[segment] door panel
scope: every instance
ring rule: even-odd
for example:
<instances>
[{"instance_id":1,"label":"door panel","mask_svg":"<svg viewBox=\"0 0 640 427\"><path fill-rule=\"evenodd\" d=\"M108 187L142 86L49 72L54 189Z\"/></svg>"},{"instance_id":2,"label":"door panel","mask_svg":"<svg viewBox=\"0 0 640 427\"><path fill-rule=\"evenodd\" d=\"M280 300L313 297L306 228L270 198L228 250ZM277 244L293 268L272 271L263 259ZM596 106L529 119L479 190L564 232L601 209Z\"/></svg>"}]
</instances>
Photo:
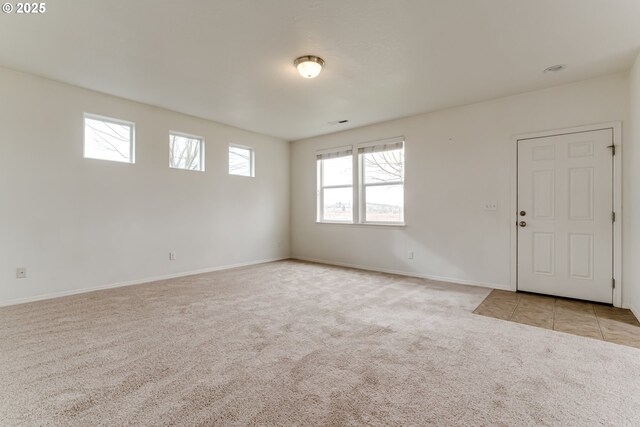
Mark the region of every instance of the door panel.
<instances>
[{"instance_id":1,"label":"door panel","mask_svg":"<svg viewBox=\"0 0 640 427\"><path fill-rule=\"evenodd\" d=\"M579 168L573 168L569 169L569 220L593 220L593 168L591 167L583 167Z\"/></svg>"},{"instance_id":2,"label":"door panel","mask_svg":"<svg viewBox=\"0 0 640 427\"><path fill-rule=\"evenodd\" d=\"M555 260L555 255L554 251L555 243L555 237L554 233L534 232L533 235L533 270L535 274L553 275L555 270L554 266Z\"/></svg>"},{"instance_id":3,"label":"door panel","mask_svg":"<svg viewBox=\"0 0 640 427\"><path fill-rule=\"evenodd\" d=\"M569 276L573 278L593 280L593 234L571 233L569 235Z\"/></svg>"},{"instance_id":4,"label":"door panel","mask_svg":"<svg viewBox=\"0 0 640 427\"><path fill-rule=\"evenodd\" d=\"M613 160L611 151L608 147L612 144L612 130L602 130L523 140L518 141L518 212L524 211L524 216L518 215L518 237L518 290L528 291L608 303L612 303L613 243L612 208L613 204Z\"/></svg>"},{"instance_id":5,"label":"door panel","mask_svg":"<svg viewBox=\"0 0 640 427\"><path fill-rule=\"evenodd\" d=\"M532 191L533 193L533 215L535 219L554 220L555 204L555 170L542 170L540 171L534 171L532 175L533 187Z\"/></svg>"}]
</instances>

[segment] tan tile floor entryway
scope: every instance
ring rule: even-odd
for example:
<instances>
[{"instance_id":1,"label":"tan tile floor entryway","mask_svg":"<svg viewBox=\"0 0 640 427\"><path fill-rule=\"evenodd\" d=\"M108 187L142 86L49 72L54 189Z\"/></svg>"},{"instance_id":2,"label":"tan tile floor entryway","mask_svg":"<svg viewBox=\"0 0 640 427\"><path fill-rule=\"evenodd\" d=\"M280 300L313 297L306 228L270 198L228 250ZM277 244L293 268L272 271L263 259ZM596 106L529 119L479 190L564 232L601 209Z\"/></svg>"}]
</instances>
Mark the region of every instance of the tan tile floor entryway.
<instances>
[{"instance_id":1,"label":"tan tile floor entryway","mask_svg":"<svg viewBox=\"0 0 640 427\"><path fill-rule=\"evenodd\" d=\"M475 314L506 320L606 341L629 346L640 348L640 323L630 310L622 309L600 304L568 299L517 292L493 290L489 295L475 310Z\"/></svg>"}]
</instances>

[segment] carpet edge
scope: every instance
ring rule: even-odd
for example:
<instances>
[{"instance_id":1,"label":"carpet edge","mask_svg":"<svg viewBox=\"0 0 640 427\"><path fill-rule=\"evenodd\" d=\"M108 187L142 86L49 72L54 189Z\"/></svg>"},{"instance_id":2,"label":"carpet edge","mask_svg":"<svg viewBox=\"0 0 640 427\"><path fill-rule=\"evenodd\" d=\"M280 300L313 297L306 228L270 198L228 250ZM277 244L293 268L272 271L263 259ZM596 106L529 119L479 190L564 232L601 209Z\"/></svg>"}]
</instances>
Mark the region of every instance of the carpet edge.
<instances>
[{"instance_id":1,"label":"carpet edge","mask_svg":"<svg viewBox=\"0 0 640 427\"><path fill-rule=\"evenodd\" d=\"M68 296L87 293L95 291L137 285L163 280L200 274L241 267L261 264L289 259L292 259L288 256L283 257L279 257L225 265L164 275L148 277L139 279L101 285L85 288L42 294L30 297L25 297L5 300L0 302L0 307L5 307Z\"/></svg>"}]
</instances>

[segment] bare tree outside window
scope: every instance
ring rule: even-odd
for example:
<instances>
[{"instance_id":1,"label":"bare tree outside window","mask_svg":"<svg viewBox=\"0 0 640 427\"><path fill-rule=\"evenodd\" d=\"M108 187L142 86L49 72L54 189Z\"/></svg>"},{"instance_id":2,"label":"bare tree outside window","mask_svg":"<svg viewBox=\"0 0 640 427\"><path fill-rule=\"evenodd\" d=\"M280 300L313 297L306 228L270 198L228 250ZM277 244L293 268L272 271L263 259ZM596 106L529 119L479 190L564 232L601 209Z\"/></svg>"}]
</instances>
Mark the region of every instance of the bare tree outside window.
<instances>
[{"instance_id":1,"label":"bare tree outside window","mask_svg":"<svg viewBox=\"0 0 640 427\"><path fill-rule=\"evenodd\" d=\"M253 163L253 150L248 148L233 146L229 146L229 174L251 177L254 176Z\"/></svg>"},{"instance_id":2,"label":"bare tree outside window","mask_svg":"<svg viewBox=\"0 0 640 427\"><path fill-rule=\"evenodd\" d=\"M198 138L174 134L170 134L170 167L189 170L202 171L204 170L203 148L203 140Z\"/></svg>"},{"instance_id":3,"label":"bare tree outside window","mask_svg":"<svg viewBox=\"0 0 640 427\"><path fill-rule=\"evenodd\" d=\"M365 183L382 182L397 182L403 180L404 172L404 149L387 151L365 154L364 160L365 164Z\"/></svg>"},{"instance_id":4,"label":"bare tree outside window","mask_svg":"<svg viewBox=\"0 0 640 427\"><path fill-rule=\"evenodd\" d=\"M404 222L404 148L390 150L369 152L362 153L363 158L364 178L363 186L365 205L364 213L366 222L391 222L400 223Z\"/></svg>"},{"instance_id":5,"label":"bare tree outside window","mask_svg":"<svg viewBox=\"0 0 640 427\"><path fill-rule=\"evenodd\" d=\"M85 137L84 146L84 156L88 158L126 162L133 162L133 125L97 118L85 117L84 124L84 133Z\"/></svg>"}]
</instances>

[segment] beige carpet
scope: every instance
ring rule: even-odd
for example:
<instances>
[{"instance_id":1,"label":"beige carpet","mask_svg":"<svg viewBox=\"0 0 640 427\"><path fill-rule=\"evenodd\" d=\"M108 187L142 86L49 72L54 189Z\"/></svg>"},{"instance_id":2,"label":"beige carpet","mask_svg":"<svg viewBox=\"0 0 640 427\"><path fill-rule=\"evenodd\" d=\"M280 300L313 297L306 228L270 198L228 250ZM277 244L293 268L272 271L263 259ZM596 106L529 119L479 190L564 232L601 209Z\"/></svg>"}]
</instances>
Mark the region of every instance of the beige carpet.
<instances>
[{"instance_id":1,"label":"beige carpet","mask_svg":"<svg viewBox=\"0 0 640 427\"><path fill-rule=\"evenodd\" d=\"M640 425L640 350L632 348L471 314L490 290L292 261L286 261L99 292L0 309L0 425L330 425Z\"/></svg>"}]
</instances>

